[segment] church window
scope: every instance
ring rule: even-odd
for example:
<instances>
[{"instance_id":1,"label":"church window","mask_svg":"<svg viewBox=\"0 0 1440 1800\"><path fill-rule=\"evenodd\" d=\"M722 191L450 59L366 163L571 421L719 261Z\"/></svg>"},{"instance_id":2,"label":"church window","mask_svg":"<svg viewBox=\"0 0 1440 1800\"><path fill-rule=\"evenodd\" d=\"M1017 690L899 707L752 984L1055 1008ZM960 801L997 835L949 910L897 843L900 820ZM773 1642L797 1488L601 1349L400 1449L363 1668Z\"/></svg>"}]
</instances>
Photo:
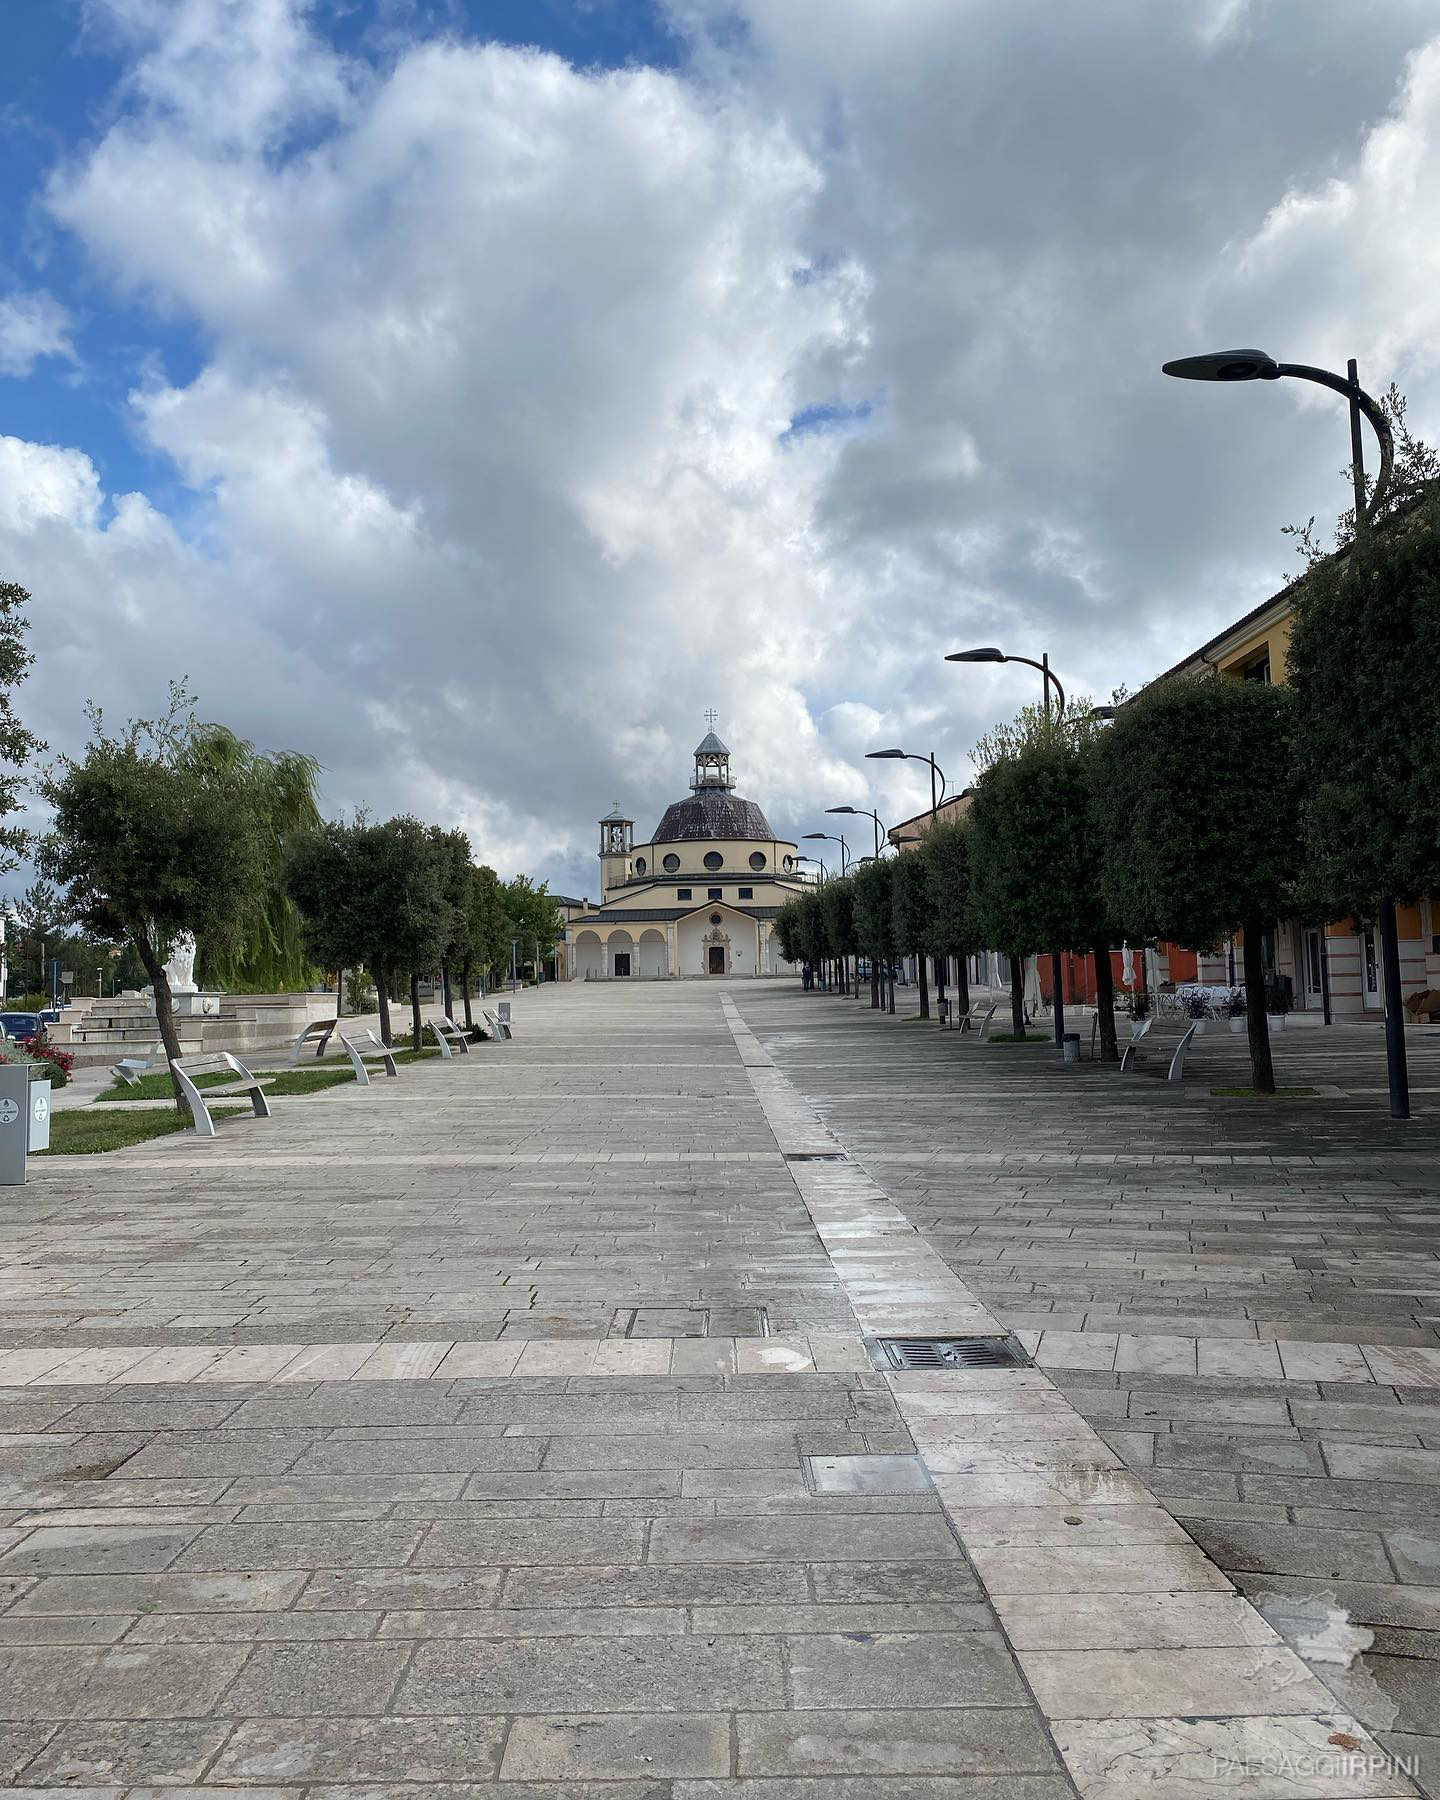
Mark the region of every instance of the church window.
<instances>
[{"instance_id":1,"label":"church window","mask_svg":"<svg viewBox=\"0 0 1440 1800\"><path fill-rule=\"evenodd\" d=\"M757 851L750 854L749 859L749 866L754 870L758 872L764 868L766 859L762 852Z\"/></svg>"},{"instance_id":2,"label":"church window","mask_svg":"<svg viewBox=\"0 0 1440 1800\"><path fill-rule=\"evenodd\" d=\"M637 874L643 875L646 871L647 866L646 859L642 856L635 859L635 867Z\"/></svg>"},{"instance_id":3,"label":"church window","mask_svg":"<svg viewBox=\"0 0 1440 1800\"><path fill-rule=\"evenodd\" d=\"M709 914L709 922L716 927L722 923L722 915L718 912Z\"/></svg>"},{"instance_id":4,"label":"church window","mask_svg":"<svg viewBox=\"0 0 1440 1800\"><path fill-rule=\"evenodd\" d=\"M723 892L721 888L715 887L707 890L707 898L711 900L718 900L722 898Z\"/></svg>"},{"instance_id":5,"label":"church window","mask_svg":"<svg viewBox=\"0 0 1440 1800\"><path fill-rule=\"evenodd\" d=\"M673 873L679 870L680 864L679 856L673 853L667 853L663 859L663 867L666 872Z\"/></svg>"},{"instance_id":6,"label":"church window","mask_svg":"<svg viewBox=\"0 0 1440 1800\"><path fill-rule=\"evenodd\" d=\"M743 886L738 889L738 898L743 900L748 899L753 899L753 887Z\"/></svg>"},{"instance_id":7,"label":"church window","mask_svg":"<svg viewBox=\"0 0 1440 1800\"><path fill-rule=\"evenodd\" d=\"M704 867L710 871L718 871L723 865L723 855L716 851L706 852L703 859Z\"/></svg>"},{"instance_id":8,"label":"church window","mask_svg":"<svg viewBox=\"0 0 1440 1800\"><path fill-rule=\"evenodd\" d=\"M689 900L692 896L692 890L689 888L677 888L676 900Z\"/></svg>"}]
</instances>

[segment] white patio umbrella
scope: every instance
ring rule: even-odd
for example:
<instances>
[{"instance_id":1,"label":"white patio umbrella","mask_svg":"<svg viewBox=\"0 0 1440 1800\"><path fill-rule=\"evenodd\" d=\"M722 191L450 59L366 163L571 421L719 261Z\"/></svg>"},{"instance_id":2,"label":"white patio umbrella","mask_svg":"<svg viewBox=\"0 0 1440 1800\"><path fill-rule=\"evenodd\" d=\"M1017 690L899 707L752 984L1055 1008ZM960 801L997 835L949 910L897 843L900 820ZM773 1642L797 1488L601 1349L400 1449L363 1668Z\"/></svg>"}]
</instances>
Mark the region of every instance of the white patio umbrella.
<instances>
[{"instance_id":1,"label":"white patio umbrella","mask_svg":"<svg viewBox=\"0 0 1440 1800\"><path fill-rule=\"evenodd\" d=\"M1122 948L1122 966L1124 983L1129 988L1133 988L1135 972L1134 954L1132 949L1126 941Z\"/></svg>"}]
</instances>

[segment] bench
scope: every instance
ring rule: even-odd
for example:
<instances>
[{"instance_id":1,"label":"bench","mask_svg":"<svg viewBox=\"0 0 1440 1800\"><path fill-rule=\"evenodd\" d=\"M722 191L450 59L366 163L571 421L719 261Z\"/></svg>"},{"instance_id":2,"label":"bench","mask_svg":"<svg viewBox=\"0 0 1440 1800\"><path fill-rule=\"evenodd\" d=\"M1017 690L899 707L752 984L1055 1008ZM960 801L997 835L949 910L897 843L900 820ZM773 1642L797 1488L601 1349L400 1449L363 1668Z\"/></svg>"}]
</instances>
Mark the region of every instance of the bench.
<instances>
[{"instance_id":1,"label":"bench","mask_svg":"<svg viewBox=\"0 0 1440 1800\"><path fill-rule=\"evenodd\" d=\"M398 1070L393 1051L385 1046L372 1030L367 1029L361 1037L352 1038L342 1033L338 1034L340 1043L352 1064L357 1085L370 1086L369 1065L383 1065L386 1075L391 1078L398 1078Z\"/></svg>"},{"instance_id":2,"label":"bench","mask_svg":"<svg viewBox=\"0 0 1440 1800\"><path fill-rule=\"evenodd\" d=\"M450 1059L457 1047L461 1053L468 1054L470 1046L466 1037L450 1020L443 1018L430 1018L426 1023L434 1036L442 1058Z\"/></svg>"},{"instance_id":3,"label":"bench","mask_svg":"<svg viewBox=\"0 0 1440 1800\"><path fill-rule=\"evenodd\" d=\"M959 1029L962 1033L968 1030L976 1030L981 1041L986 1039L994 1017L1001 1004L997 1001L992 1003L980 1003L973 1006L960 1020Z\"/></svg>"},{"instance_id":4,"label":"bench","mask_svg":"<svg viewBox=\"0 0 1440 1800\"><path fill-rule=\"evenodd\" d=\"M331 1037L338 1031L339 1017L313 1021L299 1033L292 1044L290 1062L297 1065L308 1045L314 1042L316 1059L323 1057Z\"/></svg>"},{"instance_id":5,"label":"bench","mask_svg":"<svg viewBox=\"0 0 1440 1800\"><path fill-rule=\"evenodd\" d=\"M491 1009L481 1007L481 1014L488 1035L496 1041L509 1040L514 1037L510 1021L501 1017L498 1013Z\"/></svg>"},{"instance_id":6,"label":"bench","mask_svg":"<svg viewBox=\"0 0 1440 1800\"><path fill-rule=\"evenodd\" d=\"M1422 1019L1432 1023L1440 1022L1440 990L1427 989L1409 997L1405 1003L1405 1009L1415 1023L1419 1023Z\"/></svg>"},{"instance_id":7,"label":"bench","mask_svg":"<svg viewBox=\"0 0 1440 1800\"><path fill-rule=\"evenodd\" d=\"M270 1117L271 1111L264 1089L264 1080L255 1075L229 1052L218 1051L184 1059L177 1059L169 1064L190 1110L197 1137L213 1137L217 1135L215 1123L208 1108L207 1099L248 1093L255 1117ZM201 1091L196 1084L196 1077L228 1070L236 1079Z\"/></svg>"},{"instance_id":8,"label":"bench","mask_svg":"<svg viewBox=\"0 0 1440 1800\"><path fill-rule=\"evenodd\" d=\"M1198 1029L1199 1021L1193 1021L1173 1045L1168 1043L1161 1045L1161 1050L1171 1050L1170 1058L1165 1078L1168 1083L1182 1080L1186 1056ZM1122 1073L1139 1061L1138 1046L1149 1034L1154 1020L1147 1018L1132 1036L1121 1058L1120 1069Z\"/></svg>"},{"instance_id":9,"label":"bench","mask_svg":"<svg viewBox=\"0 0 1440 1800\"><path fill-rule=\"evenodd\" d=\"M157 1040L145 1057L121 1058L109 1071L117 1080L127 1085L138 1085L142 1077L166 1063L163 1040Z\"/></svg>"}]
</instances>

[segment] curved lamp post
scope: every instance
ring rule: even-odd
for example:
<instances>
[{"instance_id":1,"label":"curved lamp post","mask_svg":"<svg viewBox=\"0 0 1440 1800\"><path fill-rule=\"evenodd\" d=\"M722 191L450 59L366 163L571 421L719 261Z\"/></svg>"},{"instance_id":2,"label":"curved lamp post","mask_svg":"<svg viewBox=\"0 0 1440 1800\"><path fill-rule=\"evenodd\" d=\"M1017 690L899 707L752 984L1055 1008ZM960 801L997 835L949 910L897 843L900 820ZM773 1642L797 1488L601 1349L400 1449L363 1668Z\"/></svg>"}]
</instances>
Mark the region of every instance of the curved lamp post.
<instances>
[{"instance_id":1,"label":"curved lamp post","mask_svg":"<svg viewBox=\"0 0 1440 1800\"><path fill-rule=\"evenodd\" d=\"M889 835L878 814L867 809L858 809L848 805L827 807L825 811L829 814L838 814L870 817L874 823L875 839L874 857L880 857L882 834Z\"/></svg>"},{"instance_id":2,"label":"curved lamp post","mask_svg":"<svg viewBox=\"0 0 1440 1800\"><path fill-rule=\"evenodd\" d=\"M826 873L826 866L822 859L813 857L797 852L794 860L799 863L811 863L820 871L819 880L819 885L823 885Z\"/></svg>"},{"instance_id":3,"label":"curved lamp post","mask_svg":"<svg viewBox=\"0 0 1440 1800\"><path fill-rule=\"evenodd\" d=\"M1349 406L1356 535L1368 532L1390 488L1395 451L1390 426L1379 404L1359 386L1357 360L1348 359L1346 376L1310 365L1277 362L1266 353L1252 348L1211 353L1173 360L1162 365L1162 372L1176 378L1230 383L1291 377L1322 385L1346 399ZM1378 923L1385 994L1385 1029L1391 1117L1404 1120L1410 1116L1407 1062L1395 902L1392 895L1378 901ZM1362 414L1376 435L1380 463L1374 489L1367 499L1363 459ZM1326 949L1322 928L1322 957Z\"/></svg>"},{"instance_id":4,"label":"curved lamp post","mask_svg":"<svg viewBox=\"0 0 1440 1800\"><path fill-rule=\"evenodd\" d=\"M1047 652L1038 662L1031 658L1004 653L996 647L983 647L975 649L947 654L945 661L962 663L1021 663L1043 673L1045 714L1048 723L1050 703L1049 690L1053 683L1057 699L1057 717L1063 716L1066 703L1063 687L1049 666Z\"/></svg>"},{"instance_id":5,"label":"curved lamp post","mask_svg":"<svg viewBox=\"0 0 1440 1800\"><path fill-rule=\"evenodd\" d=\"M1063 722L1066 704L1063 686L1050 668L1047 651L1039 662L1027 657L1008 654L992 646L947 654L945 661L960 663L1000 663L1017 662L1035 669L1042 674L1045 719L1048 727L1050 720L1050 686L1054 685L1057 701L1056 722ZM1054 1033L1056 1047L1063 1052L1064 1028L1063 968L1061 953L1055 950L1051 953L1054 1006Z\"/></svg>"},{"instance_id":6,"label":"curved lamp post","mask_svg":"<svg viewBox=\"0 0 1440 1800\"><path fill-rule=\"evenodd\" d=\"M813 832L803 834L804 841L812 841L816 840L837 842L841 848L841 872L842 880L847 873L849 861L848 845L843 836L838 836L821 832Z\"/></svg>"},{"instance_id":7,"label":"curved lamp post","mask_svg":"<svg viewBox=\"0 0 1440 1800\"><path fill-rule=\"evenodd\" d=\"M869 760L893 760L898 759L917 760L928 764L931 772L931 786L932 796L931 813L933 818L944 798L946 781L943 771L939 769L933 752L926 755L905 752L897 747L865 753Z\"/></svg>"}]
</instances>

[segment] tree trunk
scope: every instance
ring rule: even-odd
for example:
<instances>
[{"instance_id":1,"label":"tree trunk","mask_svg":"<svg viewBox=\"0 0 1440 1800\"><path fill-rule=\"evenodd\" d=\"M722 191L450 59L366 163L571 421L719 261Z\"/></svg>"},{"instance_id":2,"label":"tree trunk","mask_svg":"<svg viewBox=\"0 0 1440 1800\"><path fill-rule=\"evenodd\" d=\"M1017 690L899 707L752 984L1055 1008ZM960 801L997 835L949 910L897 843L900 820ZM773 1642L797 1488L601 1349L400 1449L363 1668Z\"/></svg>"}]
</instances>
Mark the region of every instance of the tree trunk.
<instances>
[{"instance_id":1,"label":"tree trunk","mask_svg":"<svg viewBox=\"0 0 1440 1800\"><path fill-rule=\"evenodd\" d=\"M462 995L466 1032L473 1032L474 1024L472 1012L470 987L471 983L471 967L468 961L462 965L461 975Z\"/></svg>"},{"instance_id":2,"label":"tree trunk","mask_svg":"<svg viewBox=\"0 0 1440 1800\"><path fill-rule=\"evenodd\" d=\"M930 1017L928 978L926 965L927 959L926 954L922 951L917 954L917 960L919 984L919 1016L927 1021Z\"/></svg>"},{"instance_id":3,"label":"tree trunk","mask_svg":"<svg viewBox=\"0 0 1440 1800\"><path fill-rule=\"evenodd\" d=\"M1012 1032L1018 1038L1023 1038L1026 1034L1024 999L1025 971L1022 957L1012 953L1010 957L1011 966L1010 985Z\"/></svg>"},{"instance_id":4,"label":"tree trunk","mask_svg":"<svg viewBox=\"0 0 1440 1800\"><path fill-rule=\"evenodd\" d=\"M893 958L888 961L887 967L888 971L888 1002L887 1009L889 1013L893 1015L895 1011L895 963Z\"/></svg>"},{"instance_id":5,"label":"tree trunk","mask_svg":"<svg viewBox=\"0 0 1440 1800\"><path fill-rule=\"evenodd\" d=\"M1256 921L1247 921L1244 926L1243 958L1248 1042L1252 1069L1252 1084L1258 1093L1272 1094L1276 1091L1269 1037L1262 951L1262 928Z\"/></svg>"},{"instance_id":6,"label":"tree trunk","mask_svg":"<svg viewBox=\"0 0 1440 1800\"><path fill-rule=\"evenodd\" d=\"M933 959L937 1006L945 1001L947 982L947 958L937 953Z\"/></svg>"},{"instance_id":7,"label":"tree trunk","mask_svg":"<svg viewBox=\"0 0 1440 1800\"><path fill-rule=\"evenodd\" d=\"M877 1011L881 1006L880 988L881 974L880 959L872 954L870 961L871 1009Z\"/></svg>"},{"instance_id":8,"label":"tree trunk","mask_svg":"<svg viewBox=\"0 0 1440 1800\"><path fill-rule=\"evenodd\" d=\"M441 967L442 1001L443 1011L452 1024L454 1023L452 993L449 966L448 962L442 962Z\"/></svg>"},{"instance_id":9,"label":"tree trunk","mask_svg":"<svg viewBox=\"0 0 1440 1800\"><path fill-rule=\"evenodd\" d=\"M412 1025L412 1046L417 1056L421 1049L423 1028L420 1006L418 973L412 972L410 976L409 985Z\"/></svg>"},{"instance_id":10,"label":"tree trunk","mask_svg":"<svg viewBox=\"0 0 1440 1800\"><path fill-rule=\"evenodd\" d=\"M381 1040L388 1049L393 1043L388 989L383 971L378 966L373 970L377 997Z\"/></svg>"},{"instance_id":11,"label":"tree trunk","mask_svg":"<svg viewBox=\"0 0 1440 1800\"><path fill-rule=\"evenodd\" d=\"M138 930L132 933L133 942L153 986L158 1029L169 1064L181 1057L181 1049L175 1024L169 980L163 964L145 932ZM176 1109L184 1116L189 1116L189 1108L172 1069L170 1075Z\"/></svg>"},{"instance_id":12,"label":"tree trunk","mask_svg":"<svg viewBox=\"0 0 1440 1800\"><path fill-rule=\"evenodd\" d=\"M955 1008L959 1018L964 1018L970 1010L971 1005L967 961L963 953L956 956L956 989Z\"/></svg>"},{"instance_id":13,"label":"tree trunk","mask_svg":"<svg viewBox=\"0 0 1440 1800\"><path fill-rule=\"evenodd\" d=\"M1114 1012L1114 988L1113 973L1108 946L1097 942L1092 948L1096 969L1096 1000L1099 1025L1099 1044L1101 1060L1116 1061L1119 1055Z\"/></svg>"},{"instance_id":14,"label":"tree trunk","mask_svg":"<svg viewBox=\"0 0 1440 1800\"><path fill-rule=\"evenodd\" d=\"M336 970L336 1015L338 1019L343 1014L344 994L343 982L344 978L344 970L341 968Z\"/></svg>"}]
</instances>

